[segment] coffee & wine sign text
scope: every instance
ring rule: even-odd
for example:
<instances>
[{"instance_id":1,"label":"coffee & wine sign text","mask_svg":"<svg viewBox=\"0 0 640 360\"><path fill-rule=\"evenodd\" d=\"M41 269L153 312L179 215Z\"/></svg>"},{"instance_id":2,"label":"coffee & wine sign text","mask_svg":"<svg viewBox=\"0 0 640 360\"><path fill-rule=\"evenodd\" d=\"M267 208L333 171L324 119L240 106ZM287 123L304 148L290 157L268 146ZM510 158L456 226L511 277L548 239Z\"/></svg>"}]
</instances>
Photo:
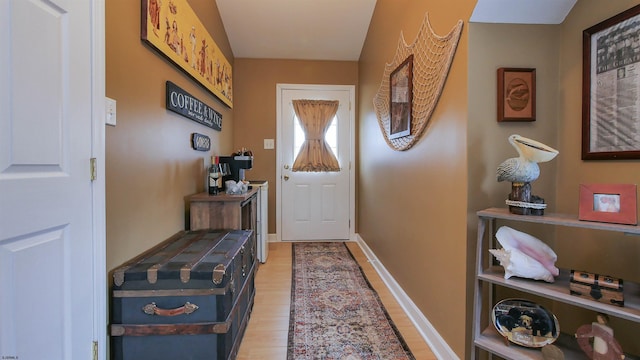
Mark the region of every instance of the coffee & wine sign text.
<instances>
[{"instance_id":1,"label":"coffee & wine sign text","mask_svg":"<svg viewBox=\"0 0 640 360\"><path fill-rule=\"evenodd\" d=\"M166 85L166 108L187 118L214 129L220 131L222 126L222 115L207 105L173 83L167 80Z\"/></svg>"}]
</instances>

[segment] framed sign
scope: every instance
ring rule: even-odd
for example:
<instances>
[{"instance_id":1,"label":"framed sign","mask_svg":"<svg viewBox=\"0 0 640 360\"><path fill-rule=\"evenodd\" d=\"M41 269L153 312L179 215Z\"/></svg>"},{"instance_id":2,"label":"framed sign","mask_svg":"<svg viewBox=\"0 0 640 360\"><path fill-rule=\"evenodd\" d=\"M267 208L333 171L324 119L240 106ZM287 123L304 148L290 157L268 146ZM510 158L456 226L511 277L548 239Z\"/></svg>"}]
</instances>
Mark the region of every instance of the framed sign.
<instances>
[{"instance_id":1,"label":"framed sign","mask_svg":"<svg viewBox=\"0 0 640 360\"><path fill-rule=\"evenodd\" d=\"M497 105L497 122L516 121L536 121L536 70L531 68L499 68L497 71L498 84Z\"/></svg>"},{"instance_id":2,"label":"framed sign","mask_svg":"<svg viewBox=\"0 0 640 360\"><path fill-rule=\"evenodd\" d=\"M390 114L389 133L388 138L393 139L409 135L411 126L412 114L413 82L413 55L409 55L390 75Z\"/></svg>"},{"instance_id":3,"label":"framed sign","mask_svg":"<svg viewBox=\"0 0 640 360\"><path fill-rule=\"evenodd\" d=\"M209 151L211 146L211 141L210 137L207 136L202 134L197 133L193 133L191 136L191 144L193 149L199 151Z\"/></svg>"},{"instance_id":4,"label":"framed sign","mask_svg":"<svg viewBox=\"0 0 640 360\"><path fill-rule=\"evenodd\" d=\"M153 48L218 98L229 107L233 107L232 67L189 5L187 0L172 0L168 1L154 0L141 0L142 7L141 32L141 38Z\"/></svg>"},{"instance_id":5,"label":"framed sign","mask_svg":"<svg viewBox=\"0 0 640 360\"><path fill-rule=\"evenodd\" d=\"M583 78L582 101L582 160L640 159L640 103L635 94L640 93L640 74L637 70L640 59L640 5L636 6L606 20L583 31Z\"/></svg>"},{"instance_id":6,"label":"framed sign","mask_svg":"<svg viewBox=\"0 0 640 360\"><path fill-rule=\"evenodd\" d=\"M221 131L222 123L222 115L202 101L196 98L170 81L166 81L166 108L171 111L215 130Z\"/></svg>"},{"instance_id":7,"label":"framed sign","mask_svg":"<svg viewBox=\"0 0 640 360\"><path fill-rule=\"evenodd\" d=\"M579 197L580 201L579 206L579 219L582 220L611 223L637 225L636 189L636 185L632 184L581 184L580 187Z\"/></svg>"}]
</instances>

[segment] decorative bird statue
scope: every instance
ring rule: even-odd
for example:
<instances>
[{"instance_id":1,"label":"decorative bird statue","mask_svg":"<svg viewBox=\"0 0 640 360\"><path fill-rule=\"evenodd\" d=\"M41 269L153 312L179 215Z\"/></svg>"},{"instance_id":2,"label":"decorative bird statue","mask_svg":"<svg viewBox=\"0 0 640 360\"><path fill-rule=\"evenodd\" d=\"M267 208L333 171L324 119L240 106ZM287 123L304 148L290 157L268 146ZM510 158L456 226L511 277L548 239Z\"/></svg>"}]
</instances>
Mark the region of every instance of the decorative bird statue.
<instances>
[{"instance_id":1,"label":"decorative bird statue","mask_svg":"<svg viewBox=\"0 0 640 360\"><path fill-rule=\"evenodd\" d=\"M497 182L508 181L514 183L526 183L534 181L539 177L540 171L538 163L552 160L558 153L558 151L546 145L531 139L516 134L512 134L508 139L512 146L515 148L519 155L517 158L511 158L506 160L497 167Z\"/></svg>"}]
</instances>

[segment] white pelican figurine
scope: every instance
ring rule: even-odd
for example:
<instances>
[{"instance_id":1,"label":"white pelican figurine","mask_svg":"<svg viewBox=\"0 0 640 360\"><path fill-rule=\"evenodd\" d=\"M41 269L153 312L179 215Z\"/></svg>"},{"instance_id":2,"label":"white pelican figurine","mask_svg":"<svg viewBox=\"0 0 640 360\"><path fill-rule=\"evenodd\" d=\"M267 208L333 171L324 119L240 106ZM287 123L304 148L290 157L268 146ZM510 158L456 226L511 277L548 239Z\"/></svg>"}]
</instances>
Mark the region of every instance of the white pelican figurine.
<instances>
[{"instance_id":1,"label":"white pelican figurine","mask_svg":"<svg viewBox=\"0 0 640 360\"><path fill-rule=\"evenodd\" d=\"M558 151L546 145L531 139L516 134L512 134L508 139L512 146L515 148L519 155L517 158L511 158L506 160L497 167L497 182L508 181L515 183L522 183L531 182L535 180L539 177L540 171L539 167L537 163L551 161L558 153Z\"/></svg>"}]
</instances>

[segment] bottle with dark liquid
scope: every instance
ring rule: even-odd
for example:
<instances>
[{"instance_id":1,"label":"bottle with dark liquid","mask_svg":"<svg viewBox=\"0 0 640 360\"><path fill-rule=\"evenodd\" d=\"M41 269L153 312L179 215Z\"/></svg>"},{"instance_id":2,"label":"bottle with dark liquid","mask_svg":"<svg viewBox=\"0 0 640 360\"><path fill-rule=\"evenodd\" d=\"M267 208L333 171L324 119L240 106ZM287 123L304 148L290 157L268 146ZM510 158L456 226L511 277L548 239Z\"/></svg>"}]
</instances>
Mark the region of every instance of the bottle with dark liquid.
<instances>
[{"instance_id":1,"label":"bottle with dark liquid","mask_svg":"<svg viewBox=\"0 0 640 360\"><path fill-rule=\"evenodd\" d=\"M220 189L219 187L218 180L221 176L218 162L218 156L212 158L212 163L209 169L209 173L208 180L209 184L208 189L209 195L217 195Z\"/></svg>"}]
</instances>

